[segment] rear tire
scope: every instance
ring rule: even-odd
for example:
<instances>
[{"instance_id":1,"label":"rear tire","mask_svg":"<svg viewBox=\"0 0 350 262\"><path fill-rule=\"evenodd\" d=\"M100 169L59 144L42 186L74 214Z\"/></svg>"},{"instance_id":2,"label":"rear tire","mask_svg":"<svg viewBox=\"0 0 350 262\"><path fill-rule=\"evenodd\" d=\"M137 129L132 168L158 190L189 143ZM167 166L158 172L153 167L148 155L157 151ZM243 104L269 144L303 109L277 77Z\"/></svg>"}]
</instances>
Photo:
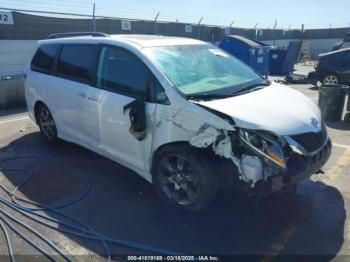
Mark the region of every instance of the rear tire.
<instances>
[{"instance_id":1,"label":"rear tire","mask_svg":"<svg viewBox=\"0 0 350 262\"><path fill-rule=\"evenodd\" d=\"M57 133L57 130L55 122L51 113L49 109L43 104L39 106L37 113L37 119L40 130L41 135L44 137L47 142L52 143L57 143L59 140Z\"/></svg>"},{"instance_id":2,"label":"rear tire","mask_svg":"<svg viewBox=\"0 0 350 262\"><path fill-rule=\"evenodd\" d=\"M175 145L161 149L155 157L154 161L155 165L153 170L153 184L159 197L166 202L176 207L190 211L200 211L208 207L216 197L219 184L220 172L214 172L213 165L208 161L210 157L196 149L185 145Z\"/></svg>"}]
</instances>

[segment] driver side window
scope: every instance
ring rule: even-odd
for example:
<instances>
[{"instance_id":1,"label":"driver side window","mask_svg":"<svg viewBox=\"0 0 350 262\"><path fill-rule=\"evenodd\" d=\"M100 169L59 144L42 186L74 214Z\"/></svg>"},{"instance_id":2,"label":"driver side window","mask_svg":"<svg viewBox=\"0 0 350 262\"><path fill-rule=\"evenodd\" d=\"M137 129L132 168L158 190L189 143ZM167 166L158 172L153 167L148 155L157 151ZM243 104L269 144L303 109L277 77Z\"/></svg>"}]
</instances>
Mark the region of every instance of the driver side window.
<instances>
[{"instance_id":1,"label":"driver side window","mask_svg":"<svg viewBox=\"0 0 350 262\"><path fill-rule=\"evenodd\" d=\"M117 47L102 47L97 76L97 87L102 89L128 96L135 97L146 97L146 94L150 79L150 73L147 67L133 54L127 51Z\"/></svg>"}]
</instances>

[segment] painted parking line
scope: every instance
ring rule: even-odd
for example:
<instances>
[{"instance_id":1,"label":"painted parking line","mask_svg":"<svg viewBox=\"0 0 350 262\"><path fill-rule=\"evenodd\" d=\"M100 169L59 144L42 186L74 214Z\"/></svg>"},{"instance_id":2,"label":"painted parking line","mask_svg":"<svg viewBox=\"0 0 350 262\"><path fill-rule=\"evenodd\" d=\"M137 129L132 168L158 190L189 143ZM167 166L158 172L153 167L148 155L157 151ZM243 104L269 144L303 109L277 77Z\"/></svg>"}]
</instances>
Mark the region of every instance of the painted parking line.
<instances>
[{"instance_id":1,"label":"painted parking line","mask_svg":"<svg viewBox=\"0 0 350 262\"><path fill-rule=\"evenodd\" d=\"M281 254L289 240L297 233L301 224L306 217L310 211L310 209L311 209L309 205L305 205L300 211L300 213L297 219L289 224L285 230L282 233L278 239L271 247L262 258L259 262L266 262L273 261L275 257Z\"/></svg>"},{"instance_id":2,"label":"painted parking line","mask_svg":"<svg viewBox=\"0 0 350 262\"><path fill-rule=\"evenodd\" d=\"M345 149L350 148L350 145L339 144L337 143L333 143L331 144L335 147L344 148Z\"/></svg>"},{"instance_id":3,"label":"painted parking line","mask_svg":"<svg viewBox=\"0 0 350 262\"><path fill-rule=\"evenodd\" d=\"M4 124L14 122L20 121L24 120L29 119L29 116L24 116L26 117L22 117L6 120L0 121L0 124Z\"/></svg>"},{"instance_id":4,"label":"painted parking line","mask_svg":"<svg viewBox=\"0 0 350 262\"><path fill-rule=\"evenodd\" d=\"M276 256L281 254L289 240L298 232L299 226L302 222L306 216L309 209L307 207L302 209L302 212L297 220L290 223L282 233L276 242L271 247L266 253L260 261L263 262L268 262L272 260ZM350 162L350 147L346 147L346 148L336 162L326 173L330 175L327 177L331 180L335 180L341 175L345 168ZM346 227L350 232L348 223Z\"/></svg>"}]
</instances>

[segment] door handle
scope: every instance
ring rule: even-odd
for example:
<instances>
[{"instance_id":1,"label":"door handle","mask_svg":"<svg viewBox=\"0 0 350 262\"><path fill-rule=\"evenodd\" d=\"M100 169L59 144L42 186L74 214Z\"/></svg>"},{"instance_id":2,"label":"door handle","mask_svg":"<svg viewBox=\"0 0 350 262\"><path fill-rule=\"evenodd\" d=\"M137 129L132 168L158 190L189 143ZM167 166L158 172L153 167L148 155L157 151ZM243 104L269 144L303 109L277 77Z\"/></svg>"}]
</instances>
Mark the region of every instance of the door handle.
<instances>
[{"instance_id":1,"label":"door handle","mask_svg":"<svg viewBox=\"0 0 350 262\"><path fill-rule=\"evenodd\" d=\"M90 100L96 102L100 102L100 99L99 98L94 96L91 96L87 98Z\"/></svg>"},{"instance_id":2,"label":"door handle","mask_svg":"<svg viewBox=\"0 0 350 262\"><path fill-rule=\"evenodd\" d=\"M86 97L85 93L79 92L78 95L85 98Z\"/></svg>"}]
</instances>

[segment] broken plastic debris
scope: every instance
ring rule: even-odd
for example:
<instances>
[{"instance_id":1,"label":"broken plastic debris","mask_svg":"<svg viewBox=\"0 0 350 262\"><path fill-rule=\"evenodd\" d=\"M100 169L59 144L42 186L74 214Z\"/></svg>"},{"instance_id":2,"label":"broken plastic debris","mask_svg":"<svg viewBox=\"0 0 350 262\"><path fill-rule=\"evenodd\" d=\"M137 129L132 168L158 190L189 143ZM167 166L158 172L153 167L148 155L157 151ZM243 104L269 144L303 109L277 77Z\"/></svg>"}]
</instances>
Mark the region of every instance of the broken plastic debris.
<instances>
[{"instance_id":1,"label":"broken plastic debris","mask_svg":"<svg viewBox=\"0 0 350 262\"><path fill-rule=\"evenodd\" d=\"M220 134L215 128L211 127L206 127L208 128L202 127L199 131L197 135L191 139L190 144L196 147L203 148L205 148L215 143L217 139L217 138Z\"/></svg>"},{"instance_id":2,"label":"broken plastic debris","mask_svg":"<svg viewBox=\"0 0 350 262\"><path fill-rule=\"evenodd\" d=\"M261 160L256 156L251 156L247 155L243 157L241 161L243 162L241 163L242 169L242 174L243 180L247 182L251 182L253 188L255 184L255 183L263 179L263 164Z\"/></svg>"}]
</instances>

